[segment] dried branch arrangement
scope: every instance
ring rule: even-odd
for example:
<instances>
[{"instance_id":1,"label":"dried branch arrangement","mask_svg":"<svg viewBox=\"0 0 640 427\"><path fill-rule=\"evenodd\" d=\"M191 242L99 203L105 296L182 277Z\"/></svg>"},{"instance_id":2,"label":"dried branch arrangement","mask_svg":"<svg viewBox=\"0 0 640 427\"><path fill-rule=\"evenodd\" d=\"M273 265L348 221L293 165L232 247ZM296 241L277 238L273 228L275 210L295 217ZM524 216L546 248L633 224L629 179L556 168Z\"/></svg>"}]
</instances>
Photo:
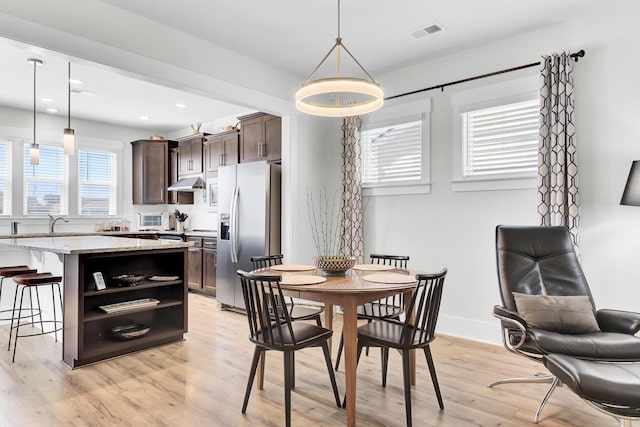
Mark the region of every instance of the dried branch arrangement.
<instances>
[{"instance_id":1,"label":"dried branch arrangement","mask_svg":"<svg viewBox=\"0 0 640 427\"><path fill-rule=\"evenodd\" d=\"M326 187L324 187L319 191L319 196L317 202L314 198L311 188L307 188L307 202L309 221L316 250L318 255L337 255L339 250L339 232L340 228L339 207L339 200L340 192L336 190L331 200L329 199Z\"/></svg>"}]
</instances>

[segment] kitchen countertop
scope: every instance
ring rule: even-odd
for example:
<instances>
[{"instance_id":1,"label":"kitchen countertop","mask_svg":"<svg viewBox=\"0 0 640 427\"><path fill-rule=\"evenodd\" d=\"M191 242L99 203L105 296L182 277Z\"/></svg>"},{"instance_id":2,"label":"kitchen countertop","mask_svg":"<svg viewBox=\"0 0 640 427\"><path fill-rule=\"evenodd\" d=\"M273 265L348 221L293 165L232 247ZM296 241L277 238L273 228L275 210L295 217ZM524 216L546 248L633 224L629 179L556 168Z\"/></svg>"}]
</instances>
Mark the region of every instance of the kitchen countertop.
<instances>
[{"instance_id":1,"label":"kitchen countertop","mask_svg":"<svg viewBox=\"0 0 640 427\"><path fill-rule=\"evenodd\" d=\"M174 230L144 231L130 230L128 231L98 232L57 232L53 233L45 232L23 233L19 233L15 235L5 234L0 234L0 239L17 238L55 237L88 236L111 236L115 237L122 236L128 236L132 234L141 235L172 234L179 235L183 234L187 236L211 237L213 238L217 237L217 231L213 230L191 230L180 233Z\"/></svg>"},{"instance_id":2,"label":"kitchen countertop","mask_svg":"<svg viewBox=\"0 0 640 427\"><path fill-rule=\"evenodd\" d=\"M0 246L11 247L25 249L45 251L60 254L71 254L100 253L145 250L180 248L193 246L193 242L185 242L174 240L163 240L122 238L114 236L92 235L77 235L65 236L57 232L55 236L45 237L17 237L0 239Z\"/></svg>"}]
</instances>

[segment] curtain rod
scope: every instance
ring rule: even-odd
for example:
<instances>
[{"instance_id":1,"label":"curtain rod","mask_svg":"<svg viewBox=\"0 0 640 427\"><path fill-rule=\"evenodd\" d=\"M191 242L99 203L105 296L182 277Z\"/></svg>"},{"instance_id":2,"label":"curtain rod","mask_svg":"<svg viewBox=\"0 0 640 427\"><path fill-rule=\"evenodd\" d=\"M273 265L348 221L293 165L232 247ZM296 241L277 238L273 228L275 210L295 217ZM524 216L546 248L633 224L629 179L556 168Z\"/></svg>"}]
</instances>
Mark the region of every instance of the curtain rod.
<instances>
[{"instance_id":1,"label":"curtain rod","mask_svg":"<svg viewBox=\"0 0 640 427\"><path fill-rule=\"evenodd\" d=\"M400 94L384 98L385 101L422 92L437 89L443 91L445 87L493 76L529 68L540 65L541 62L532 63L511 68L493 72L446 83L433 86ZM585 50L581 50L577 52L569 55L574 58L577 63L580 57L581 58L585 56Z\"/></svg>"}]
</instances>

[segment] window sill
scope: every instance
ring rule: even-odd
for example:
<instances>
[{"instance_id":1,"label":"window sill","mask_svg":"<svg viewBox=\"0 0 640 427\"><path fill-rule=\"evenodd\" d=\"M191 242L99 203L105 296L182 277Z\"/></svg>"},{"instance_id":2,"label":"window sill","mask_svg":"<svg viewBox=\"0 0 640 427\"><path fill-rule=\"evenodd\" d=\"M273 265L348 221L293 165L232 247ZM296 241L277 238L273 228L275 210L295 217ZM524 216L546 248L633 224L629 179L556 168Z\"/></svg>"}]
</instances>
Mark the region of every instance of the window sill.
<instances>
[{"instance_id":1,"label":"window sill","mask_svg":"<svg viewBox=\"0 0 640 427\"><path fill-rule=\"evenodd\" d=\"M458 180L453 180L453 192L484 191L516 190L527 189L533 189L537 188L537 177L526 177L524 178L497 178Z\"/></svg>"},{"instance_id":2,"label":"window sill","mask_svg":"<svg viewBox=\"0 0 640 427\"><path fill-rule=\"evenodd\" d=\"M364 197L377 196L402 195L421 194L427 194L431 193L431 183L406 183L402 184L385 185L362 187L362 193Z\"/></svg>"}]
</instances>

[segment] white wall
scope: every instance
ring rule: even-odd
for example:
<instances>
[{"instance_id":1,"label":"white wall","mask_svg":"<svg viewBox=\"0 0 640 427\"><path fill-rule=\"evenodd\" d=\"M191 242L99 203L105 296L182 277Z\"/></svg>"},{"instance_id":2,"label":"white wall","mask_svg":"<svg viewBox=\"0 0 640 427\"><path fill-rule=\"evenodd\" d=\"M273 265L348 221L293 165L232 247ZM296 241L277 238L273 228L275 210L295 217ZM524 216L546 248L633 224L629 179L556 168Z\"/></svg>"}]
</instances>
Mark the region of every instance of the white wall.
<instances>
[{"instance_id":1,"label":"white wall","mask_svg":"<svg viewBox=\"0 0 640 427\"><path fill-rule=\"evenodd\" d=\"M419 64L377 77L384 87L387 96L533 62L547 53L585 49L587 55L575 65L575 85L577 140L582 202L582 263L598 307L640 311L640 272L636 267L636 259L640 251L640 210L618 205L631 161L640 158L639 86L635 80L640 73L640 61L635 54L640 33L637 23L640 7L637 2L613 2L610 12L604 15L579 17L571 22L539 30L436 60ZM493 305L500 303L495 266L494 229L497 224L537 224L535 190L475 192L452 192L452 120L451 95L457 91L536 73L535 68L426 93L433 100L431 145L432 193L428 195L378 197L369 201L365 221L365 251L394 253L411 255L411 267L430 270L448 267L439 327L440 331L486 341L500 342L498 323L490 314Z\"/></svg>"}]
</instances>

